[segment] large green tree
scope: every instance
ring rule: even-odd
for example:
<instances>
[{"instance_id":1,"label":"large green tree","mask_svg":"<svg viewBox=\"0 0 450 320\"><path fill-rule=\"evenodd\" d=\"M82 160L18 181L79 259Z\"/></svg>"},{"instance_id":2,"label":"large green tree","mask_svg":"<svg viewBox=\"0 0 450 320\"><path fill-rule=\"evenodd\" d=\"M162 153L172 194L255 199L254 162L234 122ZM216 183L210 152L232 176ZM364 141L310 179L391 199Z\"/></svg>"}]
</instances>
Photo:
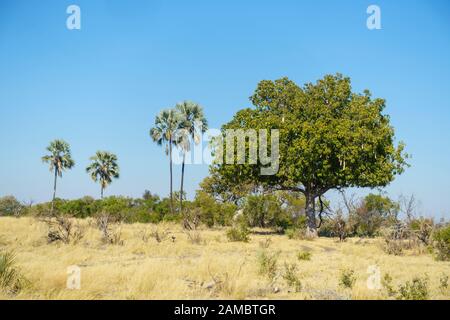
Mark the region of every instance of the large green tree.
<instances>
[{"instance_id":1,"label":"large green tree","mask_svg":"<svg viewBox=\"0 0 450 320\"><path fill-rule=\"evenodd\" d=\"M183 154L181 179L180 196L179 200L180 202L180 209L183 210L183 196L184 178L186 153L190 151L191 143L197 144L200 142L201 134L207 131L207 121L204 115L203 108L199 104L189 101L185 101L176 105L176 109L180 115L180 119L177 137L178 145L182 150Z\"/></svg>"},{"instance_id":2,"label":"large green tree","mask_svg":"<svg viewBox=\"0 0 450 320\"><path fill-rule=\"evenodd\" d=\"M63 140L58 139L51 142L47 148L48 154L42 157L42 161L49 164L50 171L54 173L54 184L52 201L51 208L51 213L53 213L54 206L54 202L56 197L57 179L58 175L61 179L62 175L62 172L73 167L75 163L71 156L71 152L69 144Z\"/></svg>"},{"instance_id":3,"label":"large green tree","mask_svg":"<svg viewBox=\"0 0 450 320\"><path fill-rule=\"evenodd\" d=\"M155 119L155 123L154 127L150 129L150 135L153 141L160 145L165 145L165 153L169 156L170 174L170 204L172 215L174 211L173 198L173 166L172 149L175 144L176 146L176 132L178 129L180 121L180 115L176 110L172 109L168 109L160 112L160 113Z\"/></svg>"},{"instance_id":4,"label":"large green tree","mask_svg":"<svg viewBox=\"0 0 450 320\"><path fill-rule=\"evenodd\" d=\"M264 80L259 83L254 94L250 99L254 107L239 111L230 122L222 127L223 136L230 129L278 129L279 133L279 171L273 175L262 175L260 170L263 166L259 160L257 165L245 164L241 165L216 162L211 168L212 175L220 175L220 181L230 186L248 183L254 183L271 190L284 190L303 194L305 198L305 210L308 220L308 230L313 235L317 235L316 212L316 200L332 189L341 189L349 187L383 187L390 183L396 175L402 173L406 165L403 142L395 145L394 130L390 123L388 115L384 114L385 100L372 97L368 89L361 93L352 92L350 79L338 74L328 75L314 83L307 83L302 88L287 78L272 81Z\"/></svg>"},{"instance_id":5,"label":"large green tree","mask_svg":"<svg viewBox=\"0 0 450 320\"><path fill-rule=\"evenodd\" d=\"M86 172L91 175L91 177L95 182L100 181L101 189L101 197L103 200L104 191L108 185L112 184L112 179L119 179L119 172L118 159L116 155L106 151L97 151L95 155L90 158L91 162L86 169Z\"/></svg>"}]
</instances>

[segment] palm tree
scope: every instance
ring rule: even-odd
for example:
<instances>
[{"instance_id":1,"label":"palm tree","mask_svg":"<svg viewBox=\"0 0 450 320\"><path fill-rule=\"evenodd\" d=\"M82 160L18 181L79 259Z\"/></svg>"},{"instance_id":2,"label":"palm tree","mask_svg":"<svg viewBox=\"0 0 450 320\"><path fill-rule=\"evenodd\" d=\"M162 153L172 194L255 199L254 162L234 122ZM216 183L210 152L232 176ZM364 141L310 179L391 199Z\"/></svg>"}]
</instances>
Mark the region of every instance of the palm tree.
<instances>
[{"instance_id":1,"label":"palm tree","mask_svg":"<svg viewBox=\"0 0 450 320\"><path fill-rule=\"evenodd\" d=\"M86 172L91 175L91 177L95 182L100 181L101 189L101 197L103 200L104 189L112 183L112 179L115 178L115 179L119 178L119 167L117 161L118 160L116 155L109 152L103 151L97 151L95 155L89 159L93 162L86 168Z\"/></svg>"},{"instance_id":2,"label":"palm tree","mask_svg":"<svg viewBox=\"0 0 450 320\"><path fill-rule=\"evenodd\" d=\"M173 213L173 189L172 150L172 146L176 144L175 134L180 122L180 117L177 111L173 109L168 109L160 112L160 113L155 119L155 126L150 129L150 135L154 142L155 142L159 145L165 145L165 153L169 156L170 170L170 204L172 215Z\"/></svg>"},{"instance_id":3,"label":"palm tree","mask_svg":"<svg viewBox=\"0 0 450 320\"><path fill-rule=\"evenodd\" d=\"M207 128L207 121L204 115L202 107L194 102L185 101L176 105L176 110L180 113L181 120L178 127L179 131L178 145L180 146L183 152L182 169L181 179L180 198L179 197L181 211L182 210L183 192L185 161L186 153L190 151L191 139L197 145L200 141L200 137L202 133L206 132Z\"/></svg>"},{"instance_id":4,"label":"palm tree","mask_svg":"<svg viewBox=\"0 0 450 320\"><path fill-rule=\"evenodd\" d=\"M54 172L54 188L52 201L51 208L51 213L53 213L54 203L56 196L57 177L62 177L62 172L67 169L71 169L75 164L74 160L72 158L69 144L63 140L58 139L51 142L49 146L45 149L51 153L42 157L42 161L45 163L49 163L51 172Z\"/></svg>"}]
</instances>

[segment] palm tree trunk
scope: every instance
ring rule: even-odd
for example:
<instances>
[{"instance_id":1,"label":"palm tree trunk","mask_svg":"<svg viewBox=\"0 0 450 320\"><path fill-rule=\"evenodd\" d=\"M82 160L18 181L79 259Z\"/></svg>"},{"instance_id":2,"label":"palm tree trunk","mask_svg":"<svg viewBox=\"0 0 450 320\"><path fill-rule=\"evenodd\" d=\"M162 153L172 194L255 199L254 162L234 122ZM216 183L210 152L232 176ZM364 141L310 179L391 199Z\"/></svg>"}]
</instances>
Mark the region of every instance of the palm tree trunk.
<instances>
[{"instance_id":1,"label":"palm tree trunk","mask_svg":"<svg viewBox=\"0 0 450 320\"><path fill-rule=\"evenodd\" d=\"M170 167L170 203L171 211L172 215L174 213L173 202L173 182L172 163L172 139L169 139L169 149Z\"/></svg>"},{"instance_id":2,"label":"palm tree trunk","mask_svg":"<svg viewBox=\"0 0 450 320\"><path fill-rule=\"evenodd\" d=\"M104 195L104 188L102 184L101 189L101 199L103 199Z\"/></svg>"},{"instance_id":3,"label":"palm tree trunk","mask_svg":"<svg viewBox=\"0 0 450 320\"><path fill-rule=\"evenodd\" d=\"M184 179L185 161L185 153L183 152L182 170L181 177L180 197L180 211L184 210L183 209L183 189Z\"/></svg>"},{"instance_id":4,"label":"palm tree trunk","mask_svg":"<svg viewBox=\"0 0 450 320\"><path fill-rule=\"evenodd\" d=\"M50 214L53 214L54 207L54 203L56 196L57 180L57 168L55 165L54 182L54 189L51 206L51 210Z\"/></svg>"}]
</instances>

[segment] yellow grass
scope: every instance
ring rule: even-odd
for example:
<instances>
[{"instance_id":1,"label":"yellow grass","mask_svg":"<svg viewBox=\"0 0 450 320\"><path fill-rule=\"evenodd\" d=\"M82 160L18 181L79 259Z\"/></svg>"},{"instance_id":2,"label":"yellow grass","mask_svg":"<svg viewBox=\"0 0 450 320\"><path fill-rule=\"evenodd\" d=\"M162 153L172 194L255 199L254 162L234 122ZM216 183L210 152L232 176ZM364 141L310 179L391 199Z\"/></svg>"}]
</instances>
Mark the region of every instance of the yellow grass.
<instances>
[{"instance_id":1,"label":"yellow grass","mask_svg":"<svg viewBox=\"0 0 450 320\"><path fill-rule=\"evenodd\" d=\"M380 240L350 239L342 244L333 239L323 238L312 241L290 240L285 236L277 235L251 234L250 243L233 243L228 241L225 234L226 229L200 230L201 243L195 245L177 224L148 225L140 224L122 225L123 246L102 244L101 235L90 220L79 221L87 229L84 238L77 244L46 243L47 225L33 218L0 218L0 251L15 251L16 263L21 272L31 284L15 296L0 292L0 299L338 299L388 299L385 290L369 290L366 284L369 266L378 265L382 274L387 273L391 274L395 287L417 276L428 276L430 299L450 299L450 293L439 290L439 278L444 274L450 276L450 262L436 262L429 254L408 252L403 256L391 256L384 253L380 246ZM262 251L279 252L277 275L273 283L258 273L258 253ZM302 290L298 294L288 287L282 276L285 262L296 264L298 276L302 283ZM80 266L82 274L80 291L66 289L67 268L72 265ZM343 288L338 284L342 269L354 269L357 281L352 289ZM170 235L159 244L153 237L144 242L142 235L156 229L169 231ZM311 261L299 261L296 255L301 251L311 251ZM260 244L270 237L271 245L264 250Z\"/></svg>"}]
</instances>

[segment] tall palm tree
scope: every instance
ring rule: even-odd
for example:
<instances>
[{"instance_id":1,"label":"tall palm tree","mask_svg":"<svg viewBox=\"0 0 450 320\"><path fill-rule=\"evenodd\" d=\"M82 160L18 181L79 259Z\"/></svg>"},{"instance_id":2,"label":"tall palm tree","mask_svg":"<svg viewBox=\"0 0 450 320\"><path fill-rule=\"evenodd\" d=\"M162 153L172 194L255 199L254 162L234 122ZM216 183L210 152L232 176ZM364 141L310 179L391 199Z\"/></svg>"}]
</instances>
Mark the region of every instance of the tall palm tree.
<instances>
[{"instance_id":1,"label":"tall palm tree","mask_svg":"<svg viewBox=\"0 0 450 320\"><path fill-rule=\"evenodd\" d=\"M161 146L161 145L165 145L165 153L169 156L170 172L170 204L172 215L174 211L173 200L173 181L172 146L176 144L175 134L180 122L180 117L177 111L173 109L167 109L162 111L155 119L155 126L150 129L150 135L154 142Z\"/></svg>"},{"instance_id":2,"label":"tall palm tree","mask_svg":"<svg viewBox=\"0 0 450 320\"><path fill-rule=\"evenodd\" d=\"M44 163L49 163L50 167L49 168L51 172L54 172L54 185L52 201L51 208L51 213L53 213L54 206L54 202L56 197L57 177L62 177L62 172L67 169L71 169L75 164L74 160L72 159L71 154L70 145L63 140L56 140L52 141L46 149L50 154L46 155L41 158Z\"/></svg>"},{"instance_id":3,"label":"tall palm tree","mask_svg":"<svg viewBox=\"0 0 450 320\"><path fill-rule=\"evenodd\" d=\"M104 190L107 186L111 184L113 178L118 179L119 177L119 167L117 161L118 160L116 155L109 152L103 151L97 151L95 155L90 158L91 164L86 168L86 172L91 175L91 177L95 182L100 181L101 189L101 198L103 199Z\"/></svg>"},{"instance_id":4,"label":"tall palm tree","mask_svg":"<svg viewBox=\"0 0 450 320\"><path fill-rule=\"evenodd\" d=\"M200 138L202 133L206 132L208 124L203 112L203 109L200 105L190 101L185 101L176 105L176 110L180 113L180 118L178 140L178 144L181 148L183 152L180 197L180 207L182 211L183 194L185 165L185 161L186 153L190 151L191 139L196 144L200 143Z\"/></svg>"}]
</instances>

